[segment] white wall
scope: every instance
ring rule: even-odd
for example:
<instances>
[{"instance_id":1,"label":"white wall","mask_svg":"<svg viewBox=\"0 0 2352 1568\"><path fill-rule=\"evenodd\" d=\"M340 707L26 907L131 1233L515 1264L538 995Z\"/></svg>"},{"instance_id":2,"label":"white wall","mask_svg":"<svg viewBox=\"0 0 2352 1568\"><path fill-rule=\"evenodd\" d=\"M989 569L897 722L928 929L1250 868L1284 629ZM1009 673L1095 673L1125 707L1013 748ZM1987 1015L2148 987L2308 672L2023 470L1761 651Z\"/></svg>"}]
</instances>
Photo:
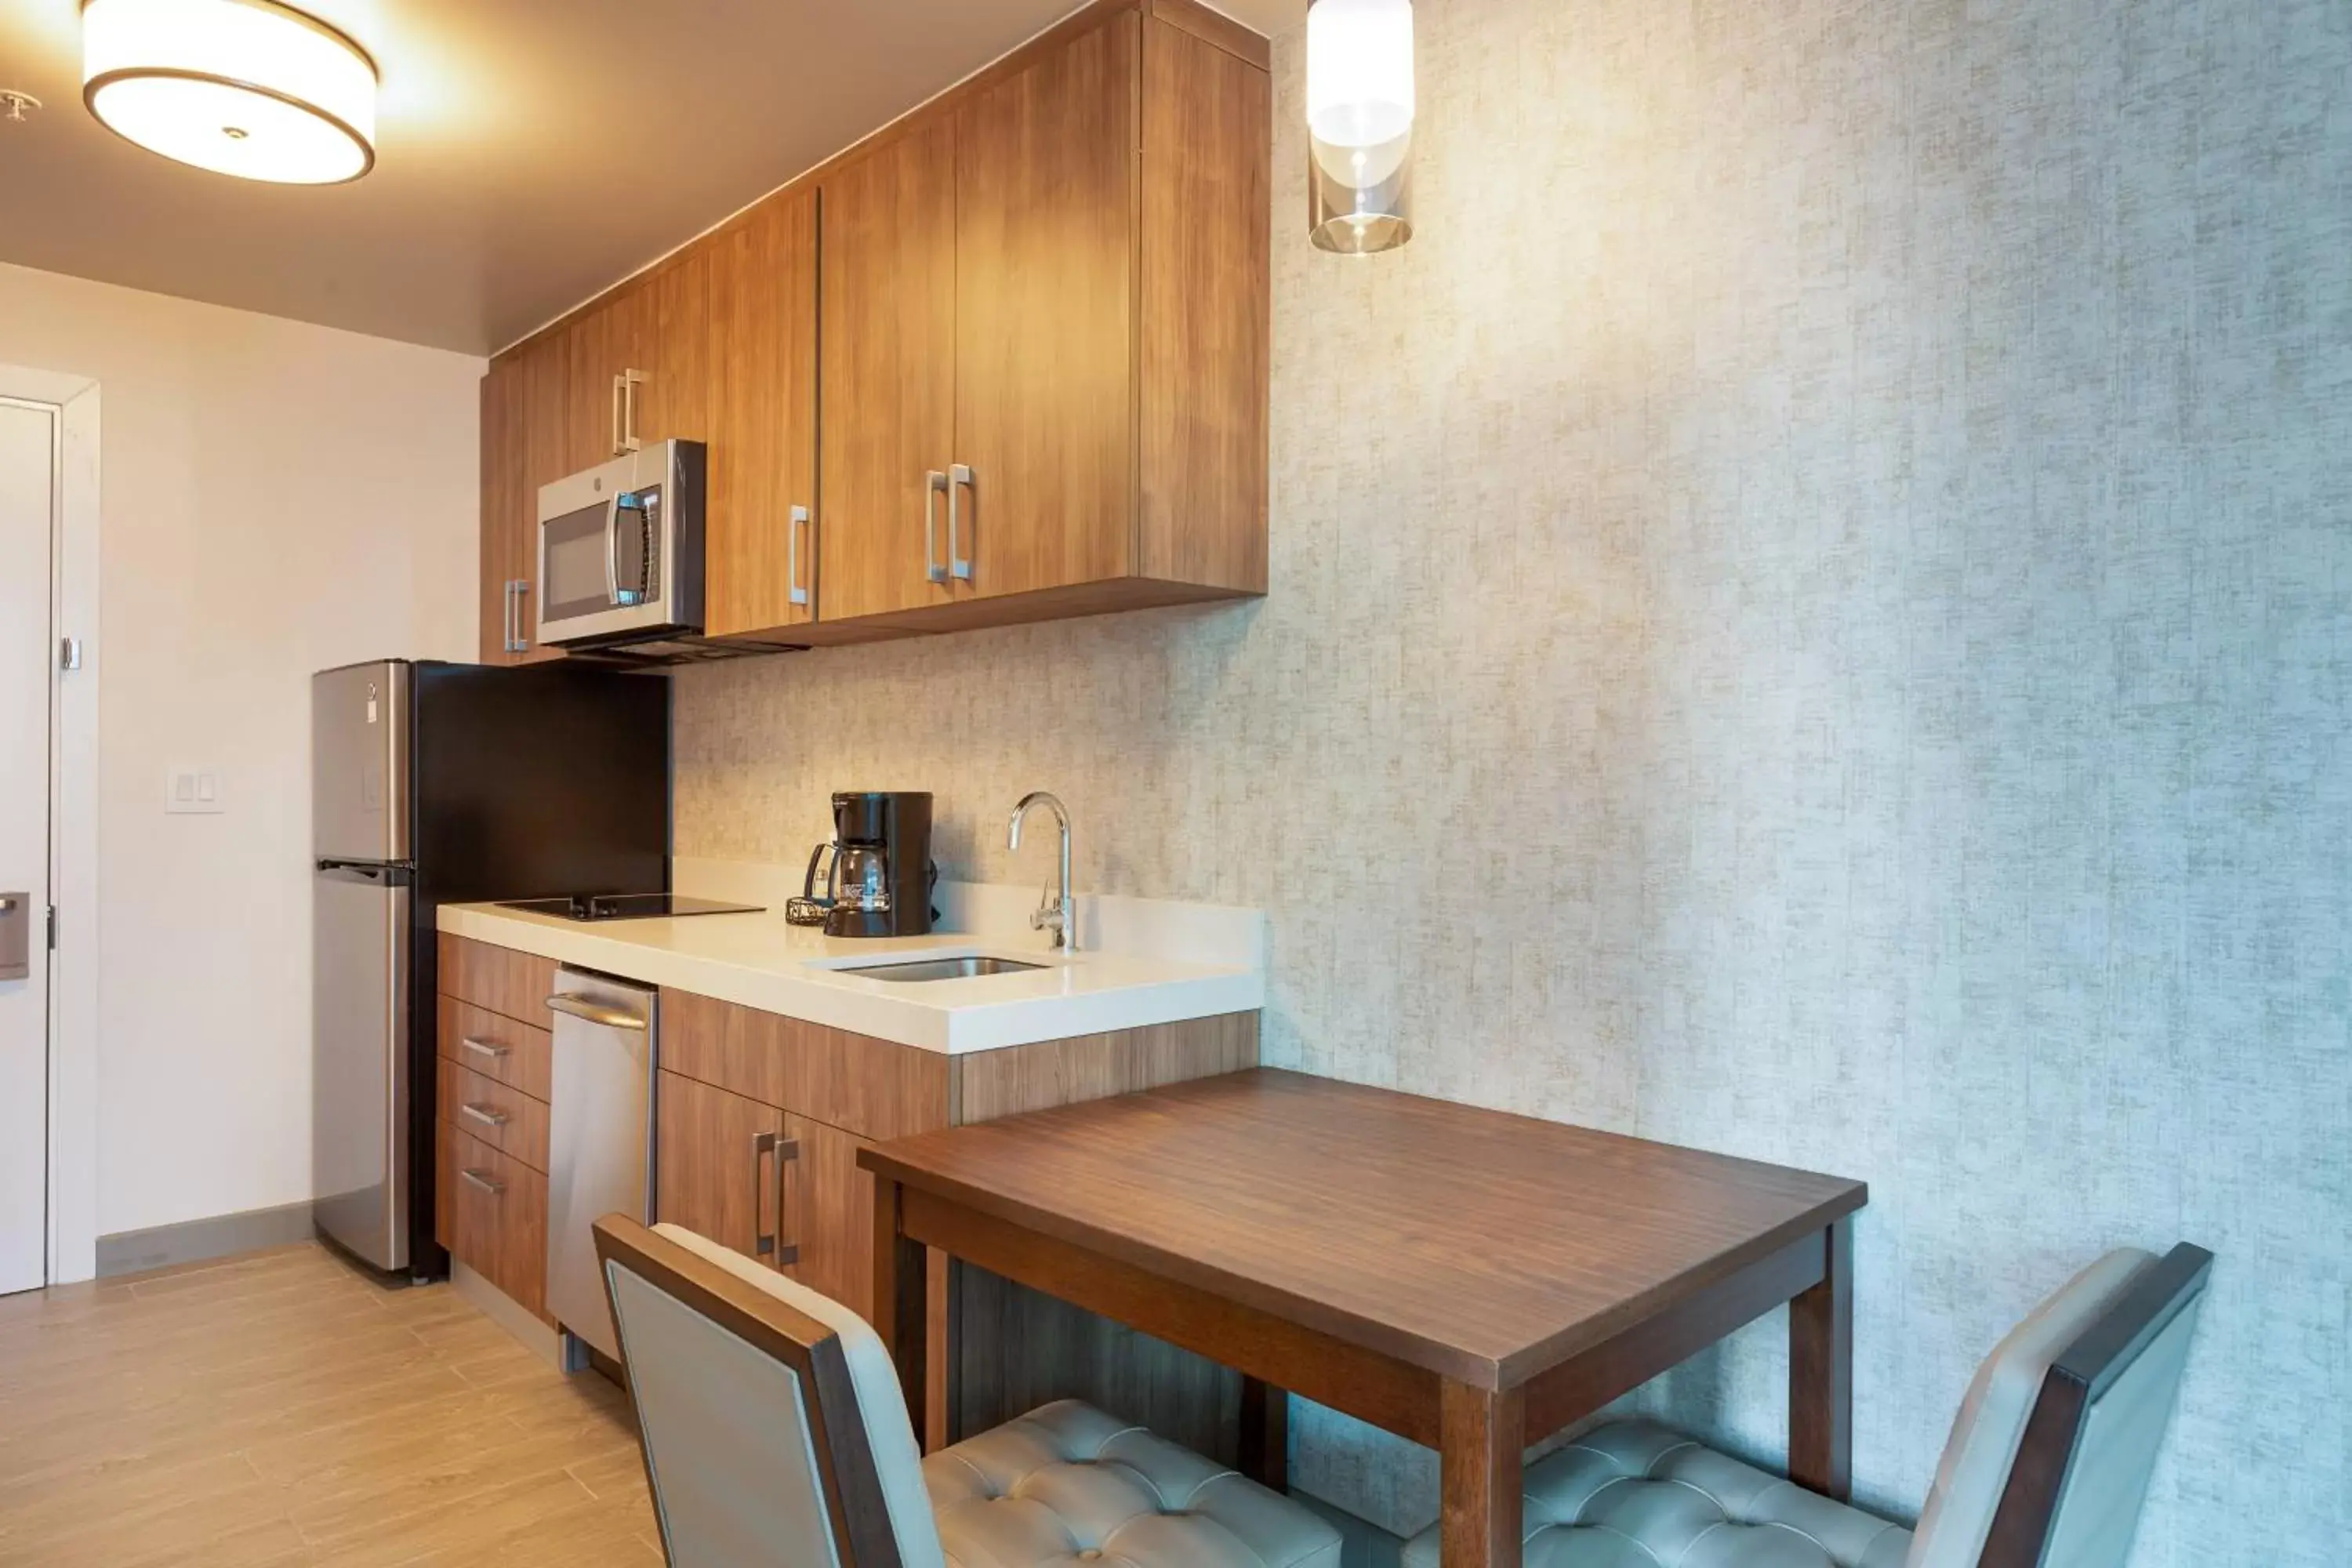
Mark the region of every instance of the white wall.
<instances>
[{"instance_id":1,"label":"white wall","mask_svg":"<svg viewBox=\"0 0 2352 1568\"><path fill-rule=\"evenodd\" d=\"M0 362L93 376L102 386L100 891L99 1232L103 1235L303 1200L310 1195L308 677L314 669L376 656L470 658L476 647L478 359L0 265ZM165 815L164 775L173 762L217 767L228 806L217 816Z\"/></svg>"}]
</instances>

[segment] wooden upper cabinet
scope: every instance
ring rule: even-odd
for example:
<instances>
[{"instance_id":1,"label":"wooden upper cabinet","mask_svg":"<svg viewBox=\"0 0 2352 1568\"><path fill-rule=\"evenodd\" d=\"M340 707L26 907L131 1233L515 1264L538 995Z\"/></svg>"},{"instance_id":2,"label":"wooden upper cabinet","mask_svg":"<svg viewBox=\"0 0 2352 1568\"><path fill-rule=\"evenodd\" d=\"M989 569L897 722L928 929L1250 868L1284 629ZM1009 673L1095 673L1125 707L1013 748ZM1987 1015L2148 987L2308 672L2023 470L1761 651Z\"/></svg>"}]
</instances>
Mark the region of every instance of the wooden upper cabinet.
<instances>
[{"instance_id":1,"label":"wooden upper cabinet","mask_svg":"<svg viewBox=\"0 0 2352 1568\"><path fill-rule=\"evenodd\" d=\"M480 581L480 660L490 665L511 661L515 618L519 613L515 584L527 576L520 549L527 537L524 480L528 459L524 426L523 368L517 361L494 362L480 383L479 541Z\"/></svg>"},{"instance_id":2,"label":"wooden upper cabinet","mask_svg":"<svg viewBox=\"0 0 2352 1568\"><path fill-rule=\"evenodd\" d=\"M709 260L706 250L694 250L630 285L563 326L556 334L565 366L562 436L562 467L540 482L582 471L640 446L672 437L705 440L709 416Z\"/></svg>"},{"instance_id":3,"label":"wooden upper cabinet","mask_svg":"<svg viewBox=\"0 0 2352 1568\"><path fill-rule=\"evenodd\" d=\"M1271 98L1265 41L1190 0L1099 0L925 109L881 132L523 348L530 493L542 484L607 458L620 437L703 438L711 447L704 628L714 636L811 645L1263 594L1267 577Z\"/></svg>"},{"instance_id":4,"label":"wooden upper cabinet","mask_svg":"<svg viewBox=\"0 0 2352 1568\"><path fill-rule=\"evenodd\" d=\"M819 529L820 620L841 621L947 603L944 482L954 441L956 170L953 121L940 118L917 127L827 176L823 183L821 436L823 486Z\"/></svg>"},{"instance_id":5,"label":"wooden upper cabinet","mask_svg":"<svg viewBox=\"0 0 2352 1568\"><path fill-rule=\"evenodd\" d=\"M614 452L672 438L709 440L710 421L709 301L710 257L707 249L698 247L675 259L621 298L606 321L601 345L613 378L625 378L619 397L619 442L609 449Z\"/></svg>"},{"instance_id":6,"label":"wooden upper cabinet","mask_svg":"<svg viewBox=\"0 0 2352 1568\"><path fill-rule=\"evenodd\" d=\"M961 546L974 564L961 590L989 597L1127 577L1134 571L1137 116L1141 16L1129 12L1085 33L966 100L956 117L955 494Z\"/></svg>"},{"instance_id":7,"label":"wooden upper cabinet","mask_svg":"<svg viewBox=\"0 0 2352 1568\"><path fill-rule=\"evenodd\" d=\"M712 636L746 635L804 624L817 612L817 193L805 186L768 202L710 244L708 260L709 372L709 471L706 531L705 628Z\"/></svg>"}]
</instances>

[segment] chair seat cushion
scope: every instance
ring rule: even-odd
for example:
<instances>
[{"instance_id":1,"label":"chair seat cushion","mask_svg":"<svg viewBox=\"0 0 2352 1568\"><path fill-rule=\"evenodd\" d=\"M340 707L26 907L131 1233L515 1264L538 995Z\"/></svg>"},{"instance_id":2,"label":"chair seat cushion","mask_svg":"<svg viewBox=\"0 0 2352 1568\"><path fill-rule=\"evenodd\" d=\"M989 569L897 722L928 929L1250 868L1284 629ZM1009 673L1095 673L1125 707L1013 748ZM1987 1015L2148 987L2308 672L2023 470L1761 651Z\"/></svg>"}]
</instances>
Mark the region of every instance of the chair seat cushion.
<instances>
[{"instance_id":1,"label":"chair seat cushion","mask_svg":"<svg viewBox=\"0 0 2352 1568\"><path fill-rule=\"evenodd\" d=\"M1654 1423L1635 1420L1599 1427L1528 1466L1525 1479L1525 1568L1902 1568L1911 1532L1729 1458ZM1404 1568L1438 1568L1438 1529L1433 1526L1406 1546Z\"/></svg>"},{"instance_id":2,"label":"chair seat cushion","mask_svg":"<svg viewBox=\"0 0 2352 1568\"><path fill-rule=\"evenodd\" d=\"M1297 1503L1139 1427L1124 1424L1084 1404L1065 1400L929 1457L921 1466L950 1568L1037 1568L1072 1563L1093 1568L1338 1568L1342 1542L1332 1527Z\"/></svg>"}]
</instances>

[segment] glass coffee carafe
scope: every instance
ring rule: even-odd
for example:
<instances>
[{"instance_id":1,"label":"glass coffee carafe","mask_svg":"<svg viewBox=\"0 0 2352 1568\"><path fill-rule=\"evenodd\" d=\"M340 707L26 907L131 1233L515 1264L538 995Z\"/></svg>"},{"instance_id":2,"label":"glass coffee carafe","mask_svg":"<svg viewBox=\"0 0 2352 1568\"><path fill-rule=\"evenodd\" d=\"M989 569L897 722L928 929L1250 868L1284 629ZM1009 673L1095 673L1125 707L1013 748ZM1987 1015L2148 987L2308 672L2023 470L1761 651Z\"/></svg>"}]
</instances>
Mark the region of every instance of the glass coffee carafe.
<instances>
[{"instance_id":1,"label":"glass coffee carafe","mask_svg":"<svg viewBox=\"0 0 2352 1568\"><path fill-rule=\"evenodd\" d=\"M881 845L848 844L840 846L835 859L830 889L832 908L866 913L884 913L891 909L891 875L887 849Z\"/></svg>"}]
</instances>

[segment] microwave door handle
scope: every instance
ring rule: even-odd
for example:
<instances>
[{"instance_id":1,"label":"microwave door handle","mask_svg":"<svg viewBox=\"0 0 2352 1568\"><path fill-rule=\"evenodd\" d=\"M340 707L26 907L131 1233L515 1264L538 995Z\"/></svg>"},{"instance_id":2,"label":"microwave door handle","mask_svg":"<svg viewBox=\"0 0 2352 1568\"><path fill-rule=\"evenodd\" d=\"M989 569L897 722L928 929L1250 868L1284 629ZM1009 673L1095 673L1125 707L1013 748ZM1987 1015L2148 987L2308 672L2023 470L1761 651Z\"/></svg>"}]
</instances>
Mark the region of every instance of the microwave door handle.
<instances>
[{"instance_id":1,"label":"microwave door handle","mask_svg":"<svg viewBox=\"0 0 2352 1568\"><path fill-rule=\"evenodd\" d=\"M619 552L621 542L619 521L623 513L622 494L616 493L607 507L607 542L606 557L609 597L614 605L624 603L624 590L621 584Z\"/></svg>"}]
</instances>

